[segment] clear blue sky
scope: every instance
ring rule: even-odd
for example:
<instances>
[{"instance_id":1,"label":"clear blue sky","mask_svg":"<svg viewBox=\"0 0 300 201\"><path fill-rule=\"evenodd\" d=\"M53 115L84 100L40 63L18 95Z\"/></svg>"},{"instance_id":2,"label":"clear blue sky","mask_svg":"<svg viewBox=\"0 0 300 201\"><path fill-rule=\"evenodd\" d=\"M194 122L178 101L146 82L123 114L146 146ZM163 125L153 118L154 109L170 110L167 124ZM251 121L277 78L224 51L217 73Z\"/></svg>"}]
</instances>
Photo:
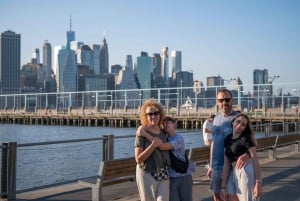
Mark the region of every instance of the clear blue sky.
<instances>
[{"instance_id":1,"label":"clear blue sky","mask_svg":"<svg viewBox=\"0 0 300 201\"><path fill-rule=\"evenodd\" d=\"M66 40L66 32L69 28L70 13L72 17L72 28L76 34L76 40L82 41L86 44L93 43L99 44L105 35L109 47L110 65L115 64L125 65L126 54L132 54L135 61L142 51L146 51L151 55L159 52L163 46L168 46L170 50L182 50L182 60L183 70L194 70L194 79L202 80L206 86L206 77L220 75L225 79L239 76L244 84L251 84L253 80L253 69L269 69L269 76L280 75L273 83L296 82L300 81L300 0L294 0L170 0L90 0L86 1L64 0L0 0L0 31L11 30L21 34L22 42L22 64L29 62L34 48L40 48L41 52L44 40L48 40L53 46L64 45Z\"/></svg>"}]
</instances>

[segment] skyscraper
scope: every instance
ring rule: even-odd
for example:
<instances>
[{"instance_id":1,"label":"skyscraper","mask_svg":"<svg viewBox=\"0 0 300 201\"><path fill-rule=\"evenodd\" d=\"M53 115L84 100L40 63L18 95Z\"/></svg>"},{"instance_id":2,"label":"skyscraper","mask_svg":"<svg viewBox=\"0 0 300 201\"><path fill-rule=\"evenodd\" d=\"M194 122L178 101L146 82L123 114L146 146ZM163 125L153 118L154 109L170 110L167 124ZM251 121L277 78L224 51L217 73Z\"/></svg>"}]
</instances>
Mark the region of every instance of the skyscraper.
<instances>
[{"instance_id":1,"label":"skyscraper","mask_svg":"<svg viewBox=\"0 0 300 201\"><path fill-rule=\"evenodd\" d=\"M15 93L19 93L20 87L20 68L21 46L21 35L9 30L2 33L0 33L0 72L1 94Z\"/></svg>"},{"instance_id":2,"label":"skyscraper","mask_svg":"<svg viewBox=\"0 0 300 201\"><path fill-rule=\"evenodd\" d=\"M100 46L100 74L103 74L108 73L109 65L109 61L108 46L106 42L106 41L105 37L104 37Z\"/></svg>"},{"instance_id":3,"label":"skyscraper","mask_svg":"<svg viewBox=\"0 0 300 201\"><path fill-rule=\"evenodd\" d=\"M58 65L58 69L56 79L57 79L57 83L58 91L61 92L68 92L77 91L77 69L75 51L68 49L60 49L58 53L58 61L57 59Z\"/></svg>"},{"instance_id":4,"label":"skyscraper","mask_svg":"<svg viewBox=\"0 0 300 201\"><path fill-rule=\"evenodd\" d=\"M253 87L254 97L258 97L257 102L257 108L260 108L263 103L264 105L264 99L261 98L266 95L265 94L265 93L268 89L265 87L269 87L264 84L268 84L268 70L266 69L261 70L259 69L255 69L253 73Z\"/></svg>"},{"instance_id":5,"label":"skyscraper","mask_svg":"<svg viewBox=\"0 0 300 201\"><path fill-rule=\"evenodd\" d=\"M162 64L161 65L161 75L164 79L166 88L168 85L168 79L169 75L168 62L169 57L168 56L168 47L163 47L161 50L161 57L162 61L161 59Z\"/></svg>"},{"instance_id":6,"label":"skyscraper","mask_svg":"<svg viewBox=\"0 0 300 201\"><path fill-rule=\"evenodd\" d=\"M93 61L94 67L93 69L95 74L98 75L99 75L100 71L99 73L100 69L100 45L96 44L91 44L88 46L92 49L93 53Z\"/></svg>"},{"instance_id":7,"label":"skyscraper","mask_svg":"<svg viewBox=\"0 0 300 201\"><path fill-rule=\"evenodd\" d=\"M171 52L172 69L172 77L173 75L173 74L178 72L182 71L182 56L181 51L177 51L175 50Z\"/></svg>"},{"instance_id":8,"label":"skyscraper","mask_svg":"<svg viewBox=\"0 0 300 201\"><path fill-rule=\"evenodd\" d=\"M164 88L165 86L165 82L163 77L162 76L162 62L161 57L159 53L154 53L152 59L153 68L152 79L152 88Z\"/></svg>"},{"instance_id":9,"label":"skyscraper","mask_svg":"<svg viewBox=\"0 0 300 201\"><path fill-rule=\"evenodd\" d=\"M132 71L133 69L133 64L132 55L127 55L126 58L126 67L131 69Z\"/></svg>"},{"instance_id":10,"label":"skyscraper","mask_svg":"<svg viewBox=\"0 0 300 201\"><path fill-rule=\"evenodd\" d=\"M66 46L68 50L69 49L71 48L71 42L74 41L75 41L75 33L76 32L72 31L72 20L70 16L70 29L71 30L67 31L67 42Z\"/></svg>"},{"instance_id":11,"label":"skyscraper","mask_svg":"<svg viewBox=\"0 0 300 201\"><path fill-rule=\"evenodd\" d=\"M47 41L45 41L43 47L43 67L50 68L52 71L52 48L51 44Z\"/></svg>"},{"instance_id":12,"label":"skyscraper","mask_svg":"<svg viewBox=\"0 0 300 201\"><path fill-rule=\"evenodd\" d=\"M34 60L35 58L36 64L40 64L40 53L39 48L35 48L33 51L32 57Z\"/></svg>"},{"instance_id":13,"label":"skyscraper","mask_svg":"<svg viewBox=\"0 0 300 201\"><path fill-rule=\"evenodd\" d=\"M136 70L137 76L141 89L147 89L151 88L151 80L152 62L152 58L148 56L148 53L146 52L141 52L141 56L137 57L137 66ZM143 99L146 99L151 97L151 94L149 90L145 91L147 90L143 91Z\"/></svg>"}]
</instances>

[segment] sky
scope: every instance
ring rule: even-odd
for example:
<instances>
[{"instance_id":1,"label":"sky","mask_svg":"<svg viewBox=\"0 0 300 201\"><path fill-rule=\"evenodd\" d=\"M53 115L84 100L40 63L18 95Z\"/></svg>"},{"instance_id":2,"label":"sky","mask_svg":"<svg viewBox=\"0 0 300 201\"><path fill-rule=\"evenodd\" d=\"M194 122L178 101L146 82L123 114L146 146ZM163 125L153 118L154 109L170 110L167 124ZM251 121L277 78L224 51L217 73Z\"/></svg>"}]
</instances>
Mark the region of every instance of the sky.
<instances>
[{"instance_id":1,"label":"sky","mask_svg":"<svg viewBox=\"0 0 300 201\"><path fill-rule=\"evenodd\" d=\"M87 44L100 44L105 36L109 50L109 65L117 64L126 65L126 55L132 55L135 63L141 51L146 51L151 57L153 53L160 53L162 47L167 46L169 50L169 56L172 50L182 51L182 70L187 71L193 70L195 80L201 80L206 86L206 77L219 75L226 80L239 77L245 85L253 83L253 69L268 69L270 77L277 75L281 76L272 83L290 83L299 82L300 68L300 0L175 0L90 0L86 1L64 0L0 0L0 32L11 30L21 35L21 64L29 63L34 48L39 48L42 57L42 47L45 40L51 43L52 47L66 44L66 33L70 28L70 16L72 16L72 30L75 31L77 41L81 41Z\"/></svg>"}]
</instances>

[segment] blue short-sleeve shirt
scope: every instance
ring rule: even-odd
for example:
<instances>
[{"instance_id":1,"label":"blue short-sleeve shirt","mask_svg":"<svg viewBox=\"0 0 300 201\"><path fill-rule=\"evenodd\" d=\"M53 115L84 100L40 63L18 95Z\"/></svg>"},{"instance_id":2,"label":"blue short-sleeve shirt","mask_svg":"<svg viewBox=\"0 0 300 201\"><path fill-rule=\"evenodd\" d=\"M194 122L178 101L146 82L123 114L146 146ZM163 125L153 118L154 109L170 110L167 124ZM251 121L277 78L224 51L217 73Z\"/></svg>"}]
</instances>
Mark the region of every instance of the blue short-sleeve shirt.
<instances>
[{"instance_id":1,"label":"blue short-sleeve shirt","mask_svg":"<svg viewBox=\"0 0 300 201\"><path fill-rule=\"evenodd\" d=\"M232 133L232 123L231 125L232 120L239 112L236 111L230 114L231 115L225 116L220 113L215 116L213 123L212 134L213 140L212 161L212 169L217 170L221 170L223 169L224 161L224 137Z\"/></svg>"}]
</instances>

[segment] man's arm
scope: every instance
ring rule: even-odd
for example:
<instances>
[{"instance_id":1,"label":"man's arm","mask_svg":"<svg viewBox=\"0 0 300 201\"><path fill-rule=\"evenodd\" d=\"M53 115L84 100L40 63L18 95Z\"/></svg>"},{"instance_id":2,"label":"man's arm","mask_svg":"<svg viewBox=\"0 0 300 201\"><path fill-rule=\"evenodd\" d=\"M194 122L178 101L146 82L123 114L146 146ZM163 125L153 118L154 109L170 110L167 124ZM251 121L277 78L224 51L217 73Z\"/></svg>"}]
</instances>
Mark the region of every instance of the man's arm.
<instances>
[{"instance_id":1,"label":"man's arm","mask_svg":"<svg viewBox=\"0 0 300 201\"><path fill-rule=\"evenodd\" d=\"M212 141L210 148L209 164L208 171L207 170L207 175L210 180L211 176L211 174L212 168L211 170L212 165L212 161L213 149L213 144L214 144Z\"/></svg>"}]
</instances>

